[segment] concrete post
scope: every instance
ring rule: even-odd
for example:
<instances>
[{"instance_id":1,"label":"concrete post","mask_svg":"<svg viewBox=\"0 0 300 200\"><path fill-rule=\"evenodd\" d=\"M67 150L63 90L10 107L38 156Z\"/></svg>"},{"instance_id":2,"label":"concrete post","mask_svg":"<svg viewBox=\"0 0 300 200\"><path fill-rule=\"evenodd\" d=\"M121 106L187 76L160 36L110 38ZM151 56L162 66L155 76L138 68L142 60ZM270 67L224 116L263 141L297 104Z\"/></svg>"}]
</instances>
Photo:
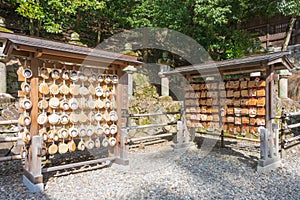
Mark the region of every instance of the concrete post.
<instances>
[{"instance_id":1,"label":"concrete post","mask_svg":"<svg viewBox=\"0 0 300 200\"><path fill-rule=\"evenodd\" d=\"M288 98L288 77L292 74L287 70L280 70L279 75L280 76L279 83L279 97L284 99Z\"/></svg>"},{"instance_id":2,"label":"concrete post","mask_svg":"<svg viewBox=\"0 0 300 200\"><path fill-rule=\"evenodd\" d=\"M183 125L181 121L178 121L177 124L177 145L180 146L183 144Z\"/></svg>"},{"instance_id":3,"label":"concrete post","mask_svg":"<svg viewBox=\"0 0 300 200\"><path fill-rule=\"evenodd\" d=\"M160 76L161 80L161 96L169 96L169 79L161 73L165 72L170 71L170 66L166 65L160 65L160 71L158 75Z\"/></svg>"},{"instance_id":4,"label":"concrete post","mask_svg":"<svg viewBox=\"0 0 300 200\"><path fill-rule=\"evenodd\" d=\"M281 166L281 160L279 154L279 145L278 147L279 139L278 140L279 129L278 124L272 122L272 126L271 130L265 129L267 128L261 127L259 128L261 140L260 149L261 150L260 154L260 158L258 162L257 171L262 172L268 171L276 168Z\"/></svg>"}]
</instances>

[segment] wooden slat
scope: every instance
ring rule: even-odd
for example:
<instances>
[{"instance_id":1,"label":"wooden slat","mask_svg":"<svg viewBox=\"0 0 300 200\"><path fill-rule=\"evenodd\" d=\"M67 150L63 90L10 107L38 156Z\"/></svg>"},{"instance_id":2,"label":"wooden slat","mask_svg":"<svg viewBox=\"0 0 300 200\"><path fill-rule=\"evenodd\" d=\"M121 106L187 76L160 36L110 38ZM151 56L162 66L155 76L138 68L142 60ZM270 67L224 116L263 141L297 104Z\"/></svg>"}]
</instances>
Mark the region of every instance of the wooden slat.
<instances>
[{"instance_id":1,"label":"wooden slat","mask_svg":"<svg viewBox=\"0 0 300 200\"><path fill-rule=\"evenodd\" d=\"M25 96L25 92L20 90L18 92L18 97L20 97L21 98Z\"/></svg>"},{"instance_id":2,"label":"wooden slat","mask_svg":"<svg viewBox=\"0 0 300 200\"><path fill-rule=\"evenodd\" d=\"M58 51L51 50L47 49L44 49L39 51L40 52L42 52L42 55L39 57L42 58L46 55L50 56L59 57L67 58L76 59L87 61L93 61L103 63L109 63L109 64L113 62L121 64L124 64L124 61L120 61L112 59L105 58L101 58L87 55L71 53Z\"/></svg>"},{"instance_id":3,"label":"wooden slat","mask_svg":"<svg viewBox=\"0 0 300 200\"><path fill-rule=\"evenodd\" d=\"M222 137L226 138L230 138L239 140L243 140L247 141L260 143L260 140L258 139L253 139L244 137L240 137L232 135L225 135ZM216 136L221 137L221 134L217 134L212 132L213 133L205 132L197 132L197 134L198 134L202 135L200 134L207 135Z\"/></svg>"},{"instance_id":4,"label":"wooden slat","mask_svg":"<svg viewBox=\"0 0 300 200\"><path fill-rule=\"evenodd\" d=\"M137 129L150 128L159 127L172 125L176 125L178 123L176 122L171 122L169 123L164 123L154 124L144 125L136 126L132 126L126 127L129 129Z\"/></svg>"},{"instance_id":5,"label":"wooden slat","mask_svg":"<svg viewBox=\"0 0 300 200\"><path fill-rule=\"evenodd\" d=\"M284 140L285 143L289 143L297 140L300 140L300 135L298 135L298 136L290 138Z\"/></svg>"},{"instance_id":6,"label":"wooden slat","mask_svg":"<svg viewBox=\"0 0 300 200\"><path fill-rule=\"evenodd\" d=\"M148 141L141 143L146 146L160 143L166 142L169 140L163 139L155 139L157 140ZM135 144L133 145L128 146L132 149L133 148L141 147L139 146L142 144Z\"/></svg>"},{"instance_id":7,"label":"wooden slat","mask_svg":"<svg viewBox=\"0 0 300 200\"><path fill-rule=\"evenodd\" d=\"M116 159L116 157L106 157L108 158L103 158L94 160L86 161L75 163L68 164L64 165L56 166L42 169L43 174L44 173L48 172L57 171L65 169L73 168L78 167L85 165L89 165L93 164L100 163L108 161L112 161Z\"/></svg>"},{"instance_id":8,"label":"wooden slat","mask_svg":"<svg viewBox=\"0 0 300 200\"><path fill-rule=\"evenodd\" d=\"M18 122L18 120L1 120L0 123L0 125L4 125L13 124L17 124Z\"/></svg>"},{"instance_id":9,"label":"wooden slat","mask_svg":"<svg viewBox=\"0 0 300 200\"><path fill-rule=\"evenodd\" d=\"M0 162L8 161L15 160L20 160L21 159L21 155L12 155L14 156L10 156L0 157Z\"/></svg>"},{"instance_id":10,"label":"wooden slat","mask_svg":"<svg viewBox=\"0 0 300 200\"><path fill-rule=\"evenodd\" d=\"M300 123L295 123L297 124L293 124L286 126L290 129L300 127Z\"/></svg>"},{"instance_id":11,"label":"wooden slat","mask_svg":"<svg viewBox=\"0 0 300 200\"><path fill-rule=\"evenodd\" d=\"M14 49L11 51L12 52L8 54L11 55L12 55L20 57L29 57L30 56L30 52L19 51Z\"/></svg>"},{"instance_id":12,"label":"wooden slat","mask_svg":"<svg viewBox=\"0 0 300 200\"><path fill-rule=\"evenodd\" d=\"M134 114L122 115L122 117L138 117L153 116L160 115L164 115L171 114L169 115L175 114L179 114L182 112L162 112L160 113L150 113L138 114Z\"/></svg>"},{"instance_id":13,"label":"wooden slat","mask_svg":"<svg viewBox=\"0 0 300 200\"><path fill-rule=\"evenodd\" d=\"M9 142L14 142L19 141L17 140L21 138L17 137L6 137L4 138L0 138L0 143Z\"/></svg>"},{"instance_id":14,"label":"wooden slat","mask_svg":"<svg viewBox=\"0 0 300 200\"><path fill-rule=\"evenodd\" d=\"M167 134L162 134L150 136L141 137L137 138L134 138L130 139L130 141L135 142L145 140L157 138L159 138L171 136L174 134L170 133L165 133Z\"/></svg>"},{"instance_id":15,"label":"wooden slat","mask_svg":"<svg viewBox=\"0 0 300 200\"><path fill-rule=\"evenodd\" d=\"M299 116L300 114L300 112L290 112L292 113L288 113L287 116Z\"/></svg>"},{"instance_id":16,"label":"wooden slat","mask_svg":"<svg viewBox=\"0 0 300 200\"><path fill-rule=\"evenodd\" d=\"M86 167L78 169L79 170L75 169L76 170L72 169L71 171L67 171L61 172L55 174L54 177L64 176L66 175L80 173L82 172L94 170L106 167L107 166L109 165L105 163L106 164L98 164L94 166Z\"/></svg>"},{"instance_id":17,"label":"wooden slat","mask_svg":"<svg viewBox=\"0 0 300 200\"><path fill-rule=\"evenodd\" d=\"M262 42L271 41L283 40L284 36L285 36L285 32L281 32L283 33L269 34L268 37L264 36L260 36L259 38Z\"/></svg>"}]
</instances>

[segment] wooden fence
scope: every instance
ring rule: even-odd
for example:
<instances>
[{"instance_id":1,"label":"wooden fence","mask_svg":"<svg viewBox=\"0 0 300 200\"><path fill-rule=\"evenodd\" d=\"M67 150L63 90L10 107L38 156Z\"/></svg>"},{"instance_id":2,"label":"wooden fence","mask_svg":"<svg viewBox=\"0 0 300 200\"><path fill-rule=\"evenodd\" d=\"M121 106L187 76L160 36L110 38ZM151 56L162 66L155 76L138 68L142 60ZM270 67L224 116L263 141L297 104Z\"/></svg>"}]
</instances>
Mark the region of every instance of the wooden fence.
<instances>
[{"instance_id":1,"label":"wooden fence","mask_svg":"<svg viewBox=\"0 0 300 200\"><path fill-rule=\"evenodd\" d=\"M279 117L281 121L281 137L280 141L281 153L282 157L284 157L284 153L285 149L287 149L299 144L300 144L300 133L298 129L299 126L300 128L300 123L296 121L300 121L300 112L292 112L288 113L284 110L286 109L282 109L281 116ZM295 120L290 120L293 118Z\"/></svg>"}]
</instances>

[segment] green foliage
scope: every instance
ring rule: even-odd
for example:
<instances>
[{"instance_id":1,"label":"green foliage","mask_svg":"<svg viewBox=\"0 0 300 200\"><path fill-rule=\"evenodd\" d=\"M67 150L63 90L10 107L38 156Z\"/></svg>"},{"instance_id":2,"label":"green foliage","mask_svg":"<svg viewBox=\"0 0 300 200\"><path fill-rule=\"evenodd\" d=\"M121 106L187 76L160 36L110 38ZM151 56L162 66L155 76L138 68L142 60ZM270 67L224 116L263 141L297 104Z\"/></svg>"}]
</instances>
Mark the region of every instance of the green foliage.
<instances>
[{"instance_id":1,"label":"green foliage","mask_svg":"<svg viewBox=\"0 0 300 200\"><path fill-rule=\"evenodd\" d=\"M250 50L255 49L254 42L254 36L244 30L240 29L241 22L246 19L249 14L249 7L251 7L250 1L244 0L229 0L225 1L221 0L195 0L195 14L193 19L195 23L199 28L197 33L196 40L206 48L214 59L217 60L236 58L244 56L249 53Z\"/></svg>"},{"instance_id":2,"label":"green foliage","mask_svg":"<svg viewBox=\"0 0 300 200\"><path fill-rule=\"evenodd\" d=\"M89 17L94 16L100 11L105 8L105 4L103 1L91 0L76 0L72 1L66 0L24 0L17 3L18 6L16 10L20 15L29 19L34 20L41 23L43 29L50 33L61 33L65 29L75 29L80 27L76 26L77 22L83 17L87 17L84 19L87 21L94 20Z\"/></svg>"},{"instance_id":3,"label":"green foliage","mask_svg":"<svg viewBox=\"0 0 300 200\"><path fill-rule=\"evenodd\" d=\"M96 46L98 42L112 35L125 30L144 27L159 27L172 29L178 31L191 37L207 49L214 59L219 60L241 57L259 49L255 44L255 36L243 30L241 25L243 21L250 20L255 14L269 16L279 12L288 16L295 15L299 16L299 0L221 0L163 0L123 0L121 1L111 0L23 0L17 1L9 0L8 2L16 6L16 11L22 16L27 18L29 24L37 29L35 35L38 31L42 32L42 36L50 37L54 34L68 35L74 31L79 33L83 42L91 46Z\"/></svg>"},{"instance_id":4,"label":"green foliage","mask_svg":"<svg viewBox=\"0 0 300 200\"><path fill-rule=\"evenodd\" d=\"M188 9L190 5L187 1L183 0L173 1L149 0L138 0L133 3L133 5L130 10L130 14L126 19L129 24L131 28L152 27L158 27L169 28L175 30L184 32L184 28L186 28L185 22L189 22L189 11Z\"/></svg>"},{"instance_id":5,"label":"green foliage","mask_svg":"<svg viewBox=\"0 0 300 200\"><path fill-rule=\"evenodd\" d=\"M229 20L228 15L232 13L231 8L232 7L225 2L227 1L217 0L196 0L195 5L195 17L194 19L198 24L203 26L209 29L214 29L223 26L223 25L228 23Z\"/></svg>"},{"instance_id":6,"label":"green foliage","mask_svg":"<svg viewBox=\"0 0 300 200\"><path fill-rule=\"evenodd\" d=\"M260 45L259 47L255 46L255 37L254 37L247 32L243 30L234 30L233 29L232 34L229 39L224 42L226 42L225 47L225 52L224 56L226 56L221 58L222 59L231 59L245 56L246 55L253 52L261 50L260 49Z\"/></svg>"},{"instance_id":7,"label":"green foliage","mask_svg":"<svg viewBox=\"0 0 300 200\"><path fill-rule=\"evenodd\" d=\"M296 16L300 16L300 1L298 0L252 0L250 4L252 9L249 13L250 15L247 17L249 18L255 14L260 15L266 17L274 16L276 14L282 14L286 16L294 17Z\"/></svg>"},{"instance_id":8,"label":"green foliage","mask_svg":"<svg viewBox=\"0 0 300 200\"><path fill-rule=\"evenodd\" d=\"M282 1L278 2L278 11L284 15L286 16L290 16L295 17L300 16L300 0L284 0L286 1Z\"/></svg>"},{"instance_id":9,"label":"green foliage","mask_svg":"<svg viewBox=\"0 0 300 200\"><path fill-rule=\"evenodd\" d=\"M19 6L16 11L21 15L24 17L31 19L39 20L43 20L45 17L44 9L41 4L36 3L36 1L34 0L27 0L25 1L20 1Z\"/></svg>"}]
</instances>

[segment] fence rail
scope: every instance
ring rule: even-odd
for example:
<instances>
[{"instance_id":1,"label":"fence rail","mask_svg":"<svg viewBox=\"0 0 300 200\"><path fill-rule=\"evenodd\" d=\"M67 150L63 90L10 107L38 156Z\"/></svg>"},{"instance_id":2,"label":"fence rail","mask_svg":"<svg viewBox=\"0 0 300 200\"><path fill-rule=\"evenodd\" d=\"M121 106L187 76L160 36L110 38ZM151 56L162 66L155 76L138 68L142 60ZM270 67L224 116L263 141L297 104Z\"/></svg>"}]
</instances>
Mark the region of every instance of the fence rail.
<instances>
[{"instance_id":1,"label":"fence rail","mask_svg":"<svg viewBox=\"0 0 300 200\"><path fill-rule=\"evenodd\" d=\"M7 137L3 138L0 138L0 143L11 142L16 142L20 139L22 138L19 137Z\"/></svg>"},{"instance_id":2,"label":"fence rail","mask_svg":"<svg viewBox=\"0 0 300 200\"><path fill-rule=\"evenodd\" d=\"M21 159L21 155L9 155L12 149L15 145L13 145L4 156L0 156L0 162L2 162L14 160L19 160ZM3 143L16 142L21 139L20 137L10 136L5 136L7 137L0 138L0 144ZM18 124L18 120L0 120L0 125L7 125L14 124ZM16 133L20 130L8 130L6 131L0 131L0 133Z\"/></svg>"},{"instance_id":3,"label":"fence rail","mask_svg":"<svg viewBox=\"0 0 300 200\"><path fill-rule=\"evenodd\" d=\"M0 125L5 125L14 124L18 124L18 120L0 120Z\"/></svg>"},{"instance_id":4,"label":"fence rail","mask_svg":"<svg viewBox=\"0 0 300 200\"><path fill-rule=\"evenodd\" d=\"M177 132L175 137L177 137L177 144L173 147L178 148L186 143L190 142L188 134L186 134L186 129L184 117L184 111L181 107L180 111L172 112L163 112L151 113L133 114L129 114L127 110L124 110L126 114L122 114L122 118L127 118L127 122L126 126L122 129L126 131L139 129L150 128L169 126L176 125L177 127ZM148 117L152 116L171 115L176 115L174 114L179 114L181 115L181 119L177 121L173 120L169 122L152 124L142 125L131 125L129 119L132 118ZM133 137L129 139L130 143L127 143L127 145L131 143L132 142L136 142L150 140L156 140L151 142L153 145L157 139L157 143L158 142L160 138L172 136L174 135L168 131L160 134L155 134L142 137Z\"/></svg>"},{"instance_id":5,"label":"fence rail","mask_svg":"<svg viewBox=\"0 0 300 200\"><path fill-rule=\"evenodd\" d=\"M151 113L135 114L122 114L122 117L131 117L129 118L138 117L142 117L153 116L166 115L170 114L169 115L177 114L181 114L181 112L179 111L177 112L165 112Z\"/></svg>"},{"instance_id":6,"label":"fence rail","mask_svg":"<svg viewBox=\"0 0 300 200\"><path fill-rule=\"evenodd\" d=\"M177 124L177 122L171 122L167 123L163 123L153 124L145 125L133 126L129 126L125 128L127 129L137 129L150 128L159 127L173 125Z\"/></svg>"},{"instance_id":7,"label":"fence rail","mask_svg":"<svg viewBox=\"0 0 300 200\"><path fill-rule=\"evenodd\" d=\"M285 149L287 149L293 146L297 145L297 143L294 143L294 142L299 140L299 144L300 144L300 135L295 135L297 136L287 138L287 136L289 133L293 133L294 132L290 130L293 129L300 127L300 123L289 124L288 126L287 122L289 119L289 117L296 117L300 118L300 112L293 112L287 113L283 107L280 118L281 120L281 140L279 144L281 148L281 156L284 157L284 153Z\"/></svg>"},{"instance_id":8,"label":"fence rail","mask_svg":"<svg viewBox=\"0 0 300 200\"><path fill-rule=\"evenodd\" d=\"M21 159L21 155L11 155L13 156L8 156L0 157L0 162L9 161L16 160L20 160Z\"/></svg>"}]
</instances>

